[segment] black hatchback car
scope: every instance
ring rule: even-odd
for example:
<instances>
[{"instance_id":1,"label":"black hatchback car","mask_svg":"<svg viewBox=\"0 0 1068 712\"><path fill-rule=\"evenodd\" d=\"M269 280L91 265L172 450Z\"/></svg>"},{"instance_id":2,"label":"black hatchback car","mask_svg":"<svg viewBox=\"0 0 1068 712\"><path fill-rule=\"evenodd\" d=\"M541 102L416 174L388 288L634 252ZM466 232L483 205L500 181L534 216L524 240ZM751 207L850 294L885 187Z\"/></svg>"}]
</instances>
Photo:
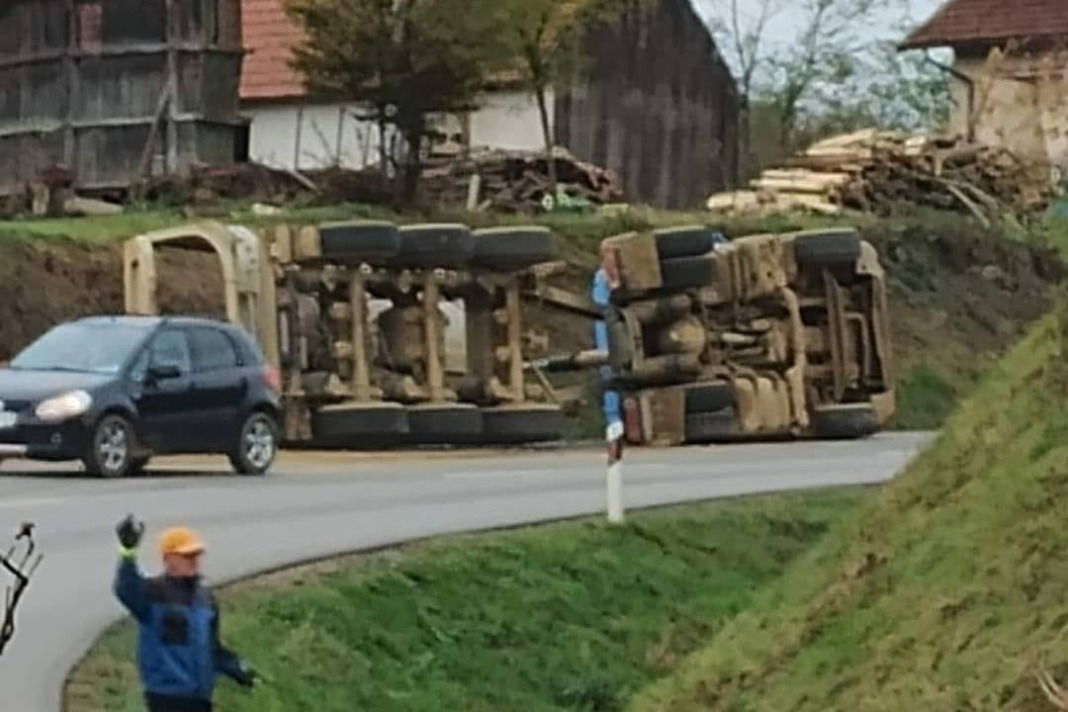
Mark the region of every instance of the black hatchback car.
<instances>
[{"instance_id":1,"label":"black hatchback car","mask_svg":"<svg viewBox=\"0 0 1068 712\"><path fill-rule=\"evenodd\" d=\"M18 354L0 373L0 458L13 456L46 461L82 461L90 474L111 478L122 477L142 471L152 456L164 454L226 454L238 474L264 475L273 463L278 447L281 384L278 371L267 365L255 340L243 329L213 320L183 317L100 316L77 320L56 326Z\"/></svg>"}]
</instances>

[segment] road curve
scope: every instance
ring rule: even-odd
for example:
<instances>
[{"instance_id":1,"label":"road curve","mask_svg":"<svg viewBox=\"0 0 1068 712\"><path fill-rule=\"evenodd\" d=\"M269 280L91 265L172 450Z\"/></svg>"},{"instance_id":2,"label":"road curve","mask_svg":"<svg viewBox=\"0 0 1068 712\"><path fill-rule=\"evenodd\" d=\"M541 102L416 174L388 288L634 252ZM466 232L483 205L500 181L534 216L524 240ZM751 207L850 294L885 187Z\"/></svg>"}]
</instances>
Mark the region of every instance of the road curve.
<instances>
[{"instance_id":1,"label":"road curve","mask_svg":"<svg viewBox=\"0 0 1068 712\"><path fill-rule=\"evenodd\" d=\"M0 475L0 541L23 520L34 520L45 559L22 604L16 636L0 660L0 689L4 709L20 712L59 711L64 678L102 629L123 614L109 592L115 557L113 523L132 510L148 524L146 568L155 568L151 545L160 528L181 522L198 528L210 543L206 567L209 579L216 583L313 558L434 535L557 519L603 511L604 454L596 450L482 455L369 457L288 453L279 461L276 474L262 480L230 477L214 462L195 461L197 474L184 475L190 461L169 464L149 478L110 482L40 471L11 472L17 466L7 462ZM787 444L629 451L625 464L625 500L627 507L645 507L695 500L835 485L880 483L892 477L930 436L917 434L885 434L864 442Z\"/></svg>"}]
</instances>

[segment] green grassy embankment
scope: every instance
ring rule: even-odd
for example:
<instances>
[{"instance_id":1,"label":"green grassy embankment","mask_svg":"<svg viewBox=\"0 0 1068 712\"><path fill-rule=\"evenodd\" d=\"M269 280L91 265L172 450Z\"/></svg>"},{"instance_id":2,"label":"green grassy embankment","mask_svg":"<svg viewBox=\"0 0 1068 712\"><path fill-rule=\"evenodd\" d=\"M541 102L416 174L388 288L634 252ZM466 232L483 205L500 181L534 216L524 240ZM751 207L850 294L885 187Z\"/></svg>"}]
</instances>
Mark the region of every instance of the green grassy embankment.
<instances>
[{"instance_id":1,"label":"green grassy embankment","mask_svg":"<svg viewBox=\"0 0 1068 712\"><path fill-rule=\"evenodd\" d=\"M856 520L800 559L760 601L717 633L672 676L651 686L631 705L632 712L673 712L687 710L813 710L1011 710L1018 712L1052 710L1034 679L1036 671L1046 670L1067 681L1068 568L1065 564L1068 536L1068 303L1062 303L991 373L951 420L935 443Z\"/></svg>"},{"instance_id":2,"label":"green grassy embankment","mask_svg":"<svg viewBox=\"0 0 1068 712\"><path fill-rule=\"evenodd\" d=\"M778 576L785 566L874 494L866 490L840 490L698 505L632 514L626 526L615 530L597 521L578 521L473 537L446 539L252 581L221 593L224 639L270 676L272 683L248 695L225 683L219 688L219 709L235 712L482 710L618 710L645 684L673 671L678 662L751 602L757 591ZM123 623L108 634L73 675L67 689L68 712L140 711L134 668L132 627Z\"/></svg>"},{"instance_id":3,"label":"green grassy embankment","mask_svg":"<svg viewBox=\"0 0 1068 712\"><path fill-rule=\"evenodd\" d=\"M899 411L895 427L909 429L937 428L957 403L1035 319L1049 308L1050 285L1059 280L1064 267L1056 253L1022 241L1018 231L982 228L954 215L927 212L884 220L862 215L833 218L802 216L730 221L720 226L728 236L853 224L878 247L887 271L896 374L899 380ZM132 211L119 216L87 219L0 221L0 321L7 325L0 333L0 360L58 321L83 314L122 309L121 263L116 243L139 232L177 224L189 219L179 210ZM551 227L557 235L560 255L576 266L563 285L585 292L598 258L598 244L604 237L628 231L708 221L708 214L667 212L636 208L621 214L539 216L535 221ZM352 204L296 210L270 217L255 216L248 205L232 204L204 207L209 216L241 224L262 225L283 220L308 222L365 218L407 221L462 221L477 227L528 222L532 218L456 212L399 216L379 207ZM204 312L222 303L220 282L210 258L161 266L161 302L174 310ZM554 352L588 348L592 342L591 325L584 319L531 306L530 324L548 333ZM576 437L601 436L595 402L586 409L587 415L573 420L571 430ZM1068 245L1053 229L1040 237L1052 244ZM190 272L203 274L202 281L189 281Z\"/></svg>"}]
</instances>

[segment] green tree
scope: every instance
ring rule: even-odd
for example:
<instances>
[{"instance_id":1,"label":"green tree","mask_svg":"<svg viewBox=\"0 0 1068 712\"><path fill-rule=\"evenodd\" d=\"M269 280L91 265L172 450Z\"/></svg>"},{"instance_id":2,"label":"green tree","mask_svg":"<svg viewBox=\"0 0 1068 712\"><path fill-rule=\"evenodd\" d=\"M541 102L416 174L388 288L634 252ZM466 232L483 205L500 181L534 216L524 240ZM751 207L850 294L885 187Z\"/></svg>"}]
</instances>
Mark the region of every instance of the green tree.
<instances>
[{"instance_id":1,"label":"green tree","mask_svg":"<svg viewBox=\"0 0 1068 712\"><path fill-rule=\"evenodd\" d=\"M307 89L313 96L356 102L365 108L360 117L377 123L384 131L392 126L404 138L403 160L391 154L391 161L403 164L402 199L407 204L415 199L423 165L422 148L428 129L428 116L437 113L460 113L474 110L487 73L501 61L498 37L502 19L500 0L286 0L287 11L303 30L304 40L295 48L292 64L304 77Z\"/></svg>"},{"instance_id":2,"label":"green tree","mask_svg":"<svg viewBox=\"0 0 1068 712\"><path fill-rule=\"evenodd\" d=\"M507 6L507 15L502 35L505 45L515 58L515 63L526 89L537 102L542 129L551 186L555 193L557 181L553 156L554 140L548 108L548 93L551 88L571 79L585 68L581 44L590 33L616 22L630 9L641 11L650 0L499 0Z\"/></svg>"}]
</instances>

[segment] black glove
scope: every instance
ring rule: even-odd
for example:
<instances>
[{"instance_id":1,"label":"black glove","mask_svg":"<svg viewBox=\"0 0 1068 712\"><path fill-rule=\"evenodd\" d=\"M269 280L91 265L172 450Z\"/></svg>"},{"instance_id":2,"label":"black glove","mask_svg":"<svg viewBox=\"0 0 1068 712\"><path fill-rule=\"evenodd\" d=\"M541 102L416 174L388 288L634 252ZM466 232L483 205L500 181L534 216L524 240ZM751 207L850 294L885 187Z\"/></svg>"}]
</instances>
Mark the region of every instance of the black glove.
<instances>
[{"instance_id":1,"label":"black glove","mask_svg":"<svg viewBox=\"0 0 1068 712\"><path fill-rule=\"evenodd\" d=\"M259 678L258 673L250 666L246 662L242 661L239 665L234 678L237 683L243 687L248 688L254 687Z\"/></svg>"},{"instance_id":2,"label":"black glove","mask_svg":"<svg viewBox=\"0 0 1068 712\"><path fill-rule=\"evenodd\" d=\"M120 544L126 549L134 549L139 545L144 531L144 524L136 519L130 514L116 526L116 531Z\"/></svg>"}]
</instances>

